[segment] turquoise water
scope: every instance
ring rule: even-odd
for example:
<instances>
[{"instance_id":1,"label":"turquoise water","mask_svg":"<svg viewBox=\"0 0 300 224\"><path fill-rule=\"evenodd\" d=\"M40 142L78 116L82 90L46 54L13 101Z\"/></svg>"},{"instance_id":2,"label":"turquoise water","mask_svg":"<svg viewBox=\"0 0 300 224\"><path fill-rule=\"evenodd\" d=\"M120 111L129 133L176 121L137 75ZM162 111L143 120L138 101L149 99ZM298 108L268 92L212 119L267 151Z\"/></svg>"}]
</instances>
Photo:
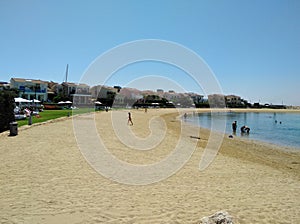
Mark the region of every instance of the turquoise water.
<instances>
[{"instance_id":1,"label":"turquoise water","mask_svg":"<svg viewBox=\"0 0 300 224\"><path fill-rule=\"evenodd\" d=\"M215 124L220 124L225 122L226 126L224 131L228 134L232 134L232 122L236 120L237 122L237 127L236 136L238 136L255 140L259 140L279 145L295 147L300 149L300 113L286 113L282 112L278 113L250 112L245 113L243 112L217 112L213 113L196 113L187 117L186 121L193 124L210 129L212 125L212 118ZM248 134L241 134L240 128L244 125L246 125L251 128L250 133ZM217 125L213 129L217 131L222 131L221 125Z\"/></svg>"}]
</instances>

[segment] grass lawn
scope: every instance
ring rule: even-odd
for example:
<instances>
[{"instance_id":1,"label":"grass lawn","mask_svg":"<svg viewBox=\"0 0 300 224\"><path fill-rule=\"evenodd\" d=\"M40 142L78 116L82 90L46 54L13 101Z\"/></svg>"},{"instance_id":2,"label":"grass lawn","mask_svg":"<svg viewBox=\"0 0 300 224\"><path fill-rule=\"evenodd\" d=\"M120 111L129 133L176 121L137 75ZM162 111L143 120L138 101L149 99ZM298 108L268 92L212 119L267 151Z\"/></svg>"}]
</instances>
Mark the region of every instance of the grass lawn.
<instances>
[{"instance_id":1,"label":"grass lawn","mask_svg":"<svg viewBox=\"0 0 300 224\"><path fill-rule=\"evenodd\" d=\"M81 109L73 110L44 110L44 111L39 113L40 117L33 116L32 119L32 123L38 123L62 117L67 117L69 113L70 116L77 114L81 114L84 113L93 112L95 111L94 108L79 108ZM18 126L28 125L28 120L29 118L25 119L27 120L18 120Z\"/></svg>"}]
</instances>

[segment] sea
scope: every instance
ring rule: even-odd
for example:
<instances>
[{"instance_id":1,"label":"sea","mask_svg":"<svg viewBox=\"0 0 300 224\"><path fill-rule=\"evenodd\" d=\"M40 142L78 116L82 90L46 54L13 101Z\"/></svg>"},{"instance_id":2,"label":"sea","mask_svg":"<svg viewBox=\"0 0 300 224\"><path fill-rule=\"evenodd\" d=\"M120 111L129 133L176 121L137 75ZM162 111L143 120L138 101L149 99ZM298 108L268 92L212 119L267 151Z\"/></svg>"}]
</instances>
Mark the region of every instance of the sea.
<instances>
[{"instance_id":1,"label":"sea","mask_svg":"<svg viewBox=\"0 0 300 224\"><path fill-rule=\"evenodd\" d=\"M265 112L211 112L207 113L194 113L187 116L185 120L191 124L214 130L215 131L225 131L225 133L229 135L237 136L254 140L258 140L282 146L286 146L300 149L300 113L276 112L277 113ZM241 133L240 128L245 125L251 129L249 134L245 134ZM233 135L232 126L232 122L237 121L237 132Z\"/></svg>"}]
</instances>

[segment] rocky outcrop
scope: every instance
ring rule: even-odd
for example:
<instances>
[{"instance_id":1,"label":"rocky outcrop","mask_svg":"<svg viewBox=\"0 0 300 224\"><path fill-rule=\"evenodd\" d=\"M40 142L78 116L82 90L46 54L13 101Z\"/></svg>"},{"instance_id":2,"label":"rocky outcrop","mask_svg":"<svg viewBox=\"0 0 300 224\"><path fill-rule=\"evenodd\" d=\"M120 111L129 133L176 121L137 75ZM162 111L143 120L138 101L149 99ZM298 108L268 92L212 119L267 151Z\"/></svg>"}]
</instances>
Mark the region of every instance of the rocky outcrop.
<instances>
[{"instance_id":1,"label":"rocky outcrop","mask_svg":"<svg viewBox=\"0 0 300 224\"><path fill-rule=\"evenodd\" d=\"M204 217L200 220L199 224L233 224L232 217L227 213L229 212L224 211L220 211L208 217Z\"/></svg>"}]
</instances>

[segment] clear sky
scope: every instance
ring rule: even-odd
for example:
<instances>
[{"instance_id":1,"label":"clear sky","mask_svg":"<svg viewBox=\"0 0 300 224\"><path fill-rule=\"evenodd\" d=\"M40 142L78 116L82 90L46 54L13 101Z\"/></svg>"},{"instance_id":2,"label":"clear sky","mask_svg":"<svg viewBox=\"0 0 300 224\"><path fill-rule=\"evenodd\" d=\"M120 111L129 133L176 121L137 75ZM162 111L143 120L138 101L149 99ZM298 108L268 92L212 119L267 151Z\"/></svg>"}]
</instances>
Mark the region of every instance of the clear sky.
<instances>
[{"instance_id":1,"label":"clear sky","mask_svg":"<svg viewBox=\"0 0 300 224\"><path fill-rule=\"evenodd\" d=\"M89 0L85 1L45 0L0 0L0 81L9 81L11 77L39 79L60 82L64 80L66 64L69 64L69 81L79 82L82 75L92 61L108 50L126 42L143 39L160 39L175 42L187 47L202 57L212 70L217 78L225 94L237 94L252 102L294 105L300 105L300 0L189 0L176 1L158 0L143 0L135 1L123 0L115 1ZM186 75L171 66L158 66L154 63L145 63L143 71L143 65L129 66L120 71L118 76L112 77L107 84L145 88L161 88L166 90L170 87L164 81L154 82L149 81L141 82L137 81L138 77L147 75L164 76L172 80L175 75L186 90L202 93L201 89L187 81Z\"/></svg>"}]
</instances>

